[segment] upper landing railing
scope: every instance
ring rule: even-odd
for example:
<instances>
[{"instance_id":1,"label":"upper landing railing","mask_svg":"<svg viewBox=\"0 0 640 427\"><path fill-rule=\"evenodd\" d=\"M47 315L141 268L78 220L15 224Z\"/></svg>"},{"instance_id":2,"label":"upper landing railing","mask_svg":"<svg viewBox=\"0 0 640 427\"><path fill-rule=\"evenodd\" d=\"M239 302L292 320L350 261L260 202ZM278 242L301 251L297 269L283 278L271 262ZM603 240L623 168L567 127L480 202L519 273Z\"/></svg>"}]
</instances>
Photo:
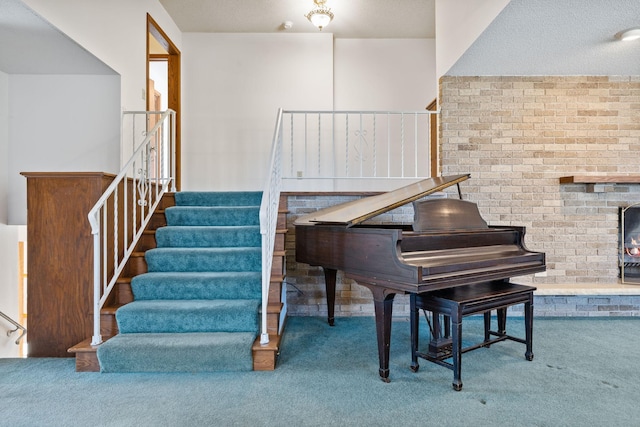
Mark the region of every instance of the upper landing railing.
<instances>
[{"instance_id":1,"label":"upper landing railing","mask_svg":"<svg viewBox=\"0 0 640 427\"><path fill-rule=\"evenodd\" d=\"M287 189L304 191L317 190L337 191L344 190L367 190L383 182L397 187L397 180L412 180L431 177L431 150L432 118L436 116L434 111L421 110L417 111L283 111L281 124L283 144L282 163L282 177L285 181L284 185Z\"/></svg>"}]
</instances>

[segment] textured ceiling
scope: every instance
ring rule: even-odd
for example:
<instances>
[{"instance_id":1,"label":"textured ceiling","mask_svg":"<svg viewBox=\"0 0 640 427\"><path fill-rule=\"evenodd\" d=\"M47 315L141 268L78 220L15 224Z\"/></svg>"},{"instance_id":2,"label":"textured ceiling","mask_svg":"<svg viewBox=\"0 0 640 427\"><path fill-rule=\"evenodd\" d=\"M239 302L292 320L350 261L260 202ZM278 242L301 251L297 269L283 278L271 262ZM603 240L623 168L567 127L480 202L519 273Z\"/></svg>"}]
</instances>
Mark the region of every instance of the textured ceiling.
<instances>
[{"instance_id":1,"label":"textured ceiling","mask_svg":"<svg viewBox=\"0 0 640 427\"><path fill-rule=\"evenodd\" d=\"M306 33L319 31L304 17L315 6L312 0L159 0L183 32L264 33L285 32ZM326 5L331 8L336 18L322 31L331 33L337 38L435 38L435 0L327 0ZM284 21L291 21L293 25L291 29L285 30L282 25Z\"/></svg>"},{"instance_id":2,"label":"textured ceiling","mask_svg":"<svg viewBox=\"0 0 640 427\"><path fill-rule=\"evenodd\" d=\"M635 76L640 75L640 41L622 42L616 39L615 34L628 28L640 26L640 0L512 0L449 71L448 75L614 75Z\"/></svg>"},{"instance_id":3,"label":"textured ceiling","mask_svg":"<svg viewBox=\"0 0 640 427\"><path fill-rule=\"evenodd\" d=\"M512 0L447 74L464 75L640 75L640 42L622 43L614 39L615 33L630 27L640 26L640 0ZM112 70L18 0L0 0L0 71L11 74L115 74ZM290 32L318 32L303 16L312 8L312 0L159 0L183 32L255 32L259 33ZM434 38L434 0L327 0L336 16L333 22L323 30L339 38ZM292 29L284 30L281 26L286 19L293 22Z\"/></svg>"}]
</instances>

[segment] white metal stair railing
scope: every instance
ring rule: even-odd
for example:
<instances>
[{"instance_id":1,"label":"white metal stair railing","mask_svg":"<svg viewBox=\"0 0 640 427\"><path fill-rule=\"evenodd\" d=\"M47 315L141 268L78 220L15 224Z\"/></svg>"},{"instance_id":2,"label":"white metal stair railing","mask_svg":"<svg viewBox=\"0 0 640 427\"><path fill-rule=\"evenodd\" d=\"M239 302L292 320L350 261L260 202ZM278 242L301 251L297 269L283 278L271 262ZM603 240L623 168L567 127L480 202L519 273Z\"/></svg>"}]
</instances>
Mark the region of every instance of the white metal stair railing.
<instances>
[{"instance_id":1,"label":"white metal stair railing","mask_svg":"<svg viewBox=\"0 0 640 427\"><path fill-rule=\"evenodd\" d=\"M363 183L386 182L399 179L406 180L428 178L435 174L431 169L431 118L439 112L426 110L413 111L284 111L282 122L284 161L282 177L288 190L295 189L295 181L301 182L304 190L340 190L326 186L328 180L344 182L349 190L363 190Z\"/></svg>"},{"instance_id":2,"label":"white metal stair railing","mask_svg":"<svg viewBox=\"0 0 640 427\"><path fill-rule=\"evenodd\" d=\"M261 336L260 341L261 345L265 345L269 343L269 338L267 320L268 301L277 222L281 185L282 143L282 109L279 109L277 116L276 125L274 133L270 158L269 175L267 179L265 188L263 192L260 210L260 230L262 238L262 302L261 325Z\"/></svg>"},{"instance_id":3,"label":"white metal stair railing","mask_svg":"<svg viewBox=\"0 0 640 427\"><path fill-rule=\"evenodd\" d=\"M261 345L269 343L267 328L268 298L280 195L284 187L283 180L287 180L287 190L291 190L291 183L303 183L304 191L325 191L327 187L317 183L322 180L351 180L351 189L361 189L363 181L376 182L387 182L397 179L414 180L428 178L436 174L431 169L431 119L437 111L286 111L279 108L272 143L269 168L260 210L260 228L262 236L262 306Z\"/></svg>"},{"instance_id":4,"label":"white metal stair railing","mask_svg":"<svg viewBox=\"0 0 640 427\"><path fill-rule=\"evenodd\" d=\"M14 326L15 326L15 329L14 329L7 331L7 335L8 337L15 332L16 332L21 329L21 333L20 336L16 339L15 344L18 345L20 341L24 336L27 332L27 329L23 326L18 323L2 312L0 310L0 316L10 323Z\"/></svg>"},{"instance_id":5,"label":"white metal stair railing","mask_svg":"<svg viewBox=\"0 0 640 427\"><path fill-rule=\"evenodd\" d=\"M175 192L175 157L176 113L172 110L162 111L131 111L123 113L123 123L125 116L132 118L132 135L126 135L123 129L123 138L132 138L133 154L126 164L88 214L93 240L93 281L94 301L92 346L103 343L100 328L100 313L150 219L165 193L169 191ZM145 138L137 145L136 124L139 120L143 122L144 130L141 134Z\"/></svg>"}]
</instances>

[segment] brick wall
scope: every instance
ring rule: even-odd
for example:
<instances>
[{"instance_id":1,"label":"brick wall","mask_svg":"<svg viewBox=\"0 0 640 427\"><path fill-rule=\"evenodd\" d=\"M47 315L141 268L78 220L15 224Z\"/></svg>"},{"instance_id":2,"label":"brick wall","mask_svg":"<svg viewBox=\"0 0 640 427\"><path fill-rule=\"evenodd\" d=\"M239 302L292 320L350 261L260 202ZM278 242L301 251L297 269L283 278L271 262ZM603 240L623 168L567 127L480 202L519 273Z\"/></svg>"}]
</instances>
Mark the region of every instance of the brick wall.
<instances>
[{"instance_id":1,"label":"brick wall","mask_svg":"<svg viewBox=\"0 0 640 427\"><path fill-rule=\"evenodd\" d=\"M440 87L440 138L442 175L471 174L471 179L460 184L465 199L476 203L484 219L491 225L518 225L527 227L526 242L528 249L546 252L548 272L517 279L522 283L530 283L541 287L558 285L574 287L579 295L543 295L536 297L535 308L538 315L591 315L640 314L638 296L589 296L579 291L586 285L614 286L618 284L618 208L640 201L640 185L603 185L592 190L583 184L559 184L559 177L580 174L640 174L640 76L620 77L563 76L559 77L442 77ZM287 275L289 312L294 315L327 315L322 270L295 262L293 221L300 215L358 197L333 195L303 196L290 195L289 200L289 234L287 238ZM336 316L370 315L374 312L369 290L338 275ZM407 206L375 219L381 222L411 223L413 211ZM406 296L397 296L393 315L404 316L408 313Z\"/></svg>"},{"instance_id":2,"label":"brick wall","mask_svg":"<svg viewBox=\"0 0 640 427\"><path fill-rule=\"evenodd\" d=\"M640 77L572 77L442 77L441 82L441 158L443 175L469 173L473 178L462 185L470 201L476 202L484 218L491 224L522 225L527 227L527 244L530 249L546 252L548 269L546 277L534 277L534 283L571 284L614 284L618 282L618 207L640 201L640 185L604 185L599 192L588 192L585 184L559 185L559 177L577 174L640 174Z\"/></svg>"}]
</instances>

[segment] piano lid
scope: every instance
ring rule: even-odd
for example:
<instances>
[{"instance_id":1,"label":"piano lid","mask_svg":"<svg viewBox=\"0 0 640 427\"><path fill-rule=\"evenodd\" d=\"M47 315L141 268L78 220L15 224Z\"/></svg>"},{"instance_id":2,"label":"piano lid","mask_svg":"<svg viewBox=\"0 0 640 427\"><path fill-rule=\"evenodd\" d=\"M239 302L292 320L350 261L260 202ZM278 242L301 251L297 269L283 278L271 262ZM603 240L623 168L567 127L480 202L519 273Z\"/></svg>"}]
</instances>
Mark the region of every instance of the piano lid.
<instances>
[{"instance_id":1,"label":"piano lid","mask_svg":"<svg viewBox=\"0 0 640 427\"><path fill-rule=\"evenodd\" d=\"M358 224L368 219L403 205L461 182L469 178L469 174L451 176L428 178L392 191L348 202L323 209L297 219L293 225L304 225L327 224L351 226Z\"/></svg>"}]
</instances>

